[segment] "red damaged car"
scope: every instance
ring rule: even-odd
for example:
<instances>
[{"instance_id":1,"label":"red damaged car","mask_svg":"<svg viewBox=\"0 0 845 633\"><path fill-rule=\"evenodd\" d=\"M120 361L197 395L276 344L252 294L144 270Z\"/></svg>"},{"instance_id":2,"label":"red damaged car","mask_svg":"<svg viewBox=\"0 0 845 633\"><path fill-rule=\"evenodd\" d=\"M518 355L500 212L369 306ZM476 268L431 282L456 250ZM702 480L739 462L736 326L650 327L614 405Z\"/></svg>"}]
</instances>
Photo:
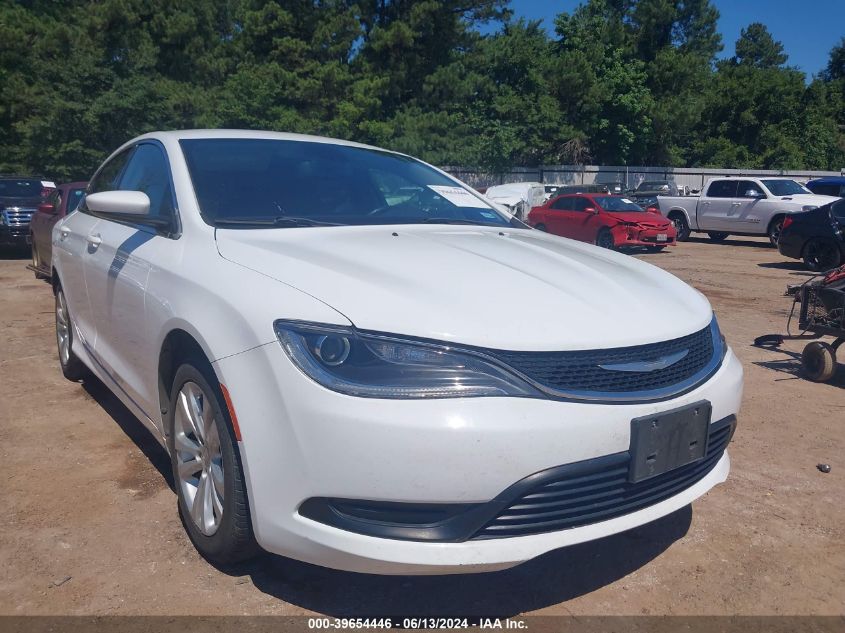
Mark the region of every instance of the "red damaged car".
<instances>
[{"instance_id":1,"label":"red damaged car","mask_svg":"<svg viewBox=\"0 0 845 633\"><path fill-rule=\"evenodd\" d=\"M549 200L542 206L533 208L527 218L528 223L535 228L557 235L595 244L602 247L613 249L628 247L644 247L652 251L659 251L667 246L675 244L676 231L672 223L661 215L646 211L625 196L596 194L591 193L563 195Z\"/></svg>"}]
</instances>

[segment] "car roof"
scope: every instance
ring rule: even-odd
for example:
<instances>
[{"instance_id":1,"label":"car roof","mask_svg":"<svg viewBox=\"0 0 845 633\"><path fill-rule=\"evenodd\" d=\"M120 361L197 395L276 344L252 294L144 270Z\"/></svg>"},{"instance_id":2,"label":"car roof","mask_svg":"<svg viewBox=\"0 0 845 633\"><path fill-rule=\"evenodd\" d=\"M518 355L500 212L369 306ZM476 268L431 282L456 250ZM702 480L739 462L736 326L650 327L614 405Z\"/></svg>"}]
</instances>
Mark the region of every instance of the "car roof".
<instances>
[{"instance_id":1,"label":"car roof","mask_svg":"<svg viewBox=\"0 0 845 633\"><path fill-rule=\"evenodd\" d=\"M811 180L806 184L815 184L813 183L822 184L845 184L845 176L828 176Z\"/></svg>"},{"instance_id":2,"label":"car roof","mask_svg":"<svg viewBox=\"0 0 845 633\"><path fill-rule=\"evenodd\" d=\"M132 140L153 139L175 141L195 139L259 139L296 141L342 145L382 151L391 151L368 145L334 138L293 133L255 130L227 129L188 129L182 130L158 131L147 133Z\"/></svg>"}]
</instances>

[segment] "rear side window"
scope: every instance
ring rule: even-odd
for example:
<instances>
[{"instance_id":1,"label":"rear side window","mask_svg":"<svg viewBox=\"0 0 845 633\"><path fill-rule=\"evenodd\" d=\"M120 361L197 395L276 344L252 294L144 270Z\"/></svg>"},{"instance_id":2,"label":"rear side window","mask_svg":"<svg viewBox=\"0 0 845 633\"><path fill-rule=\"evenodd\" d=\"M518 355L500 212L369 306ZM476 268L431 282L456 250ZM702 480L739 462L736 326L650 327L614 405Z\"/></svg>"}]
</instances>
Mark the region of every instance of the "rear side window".
<instances>
[{"instance_id":1,"label":"rear side window","mask_svg":"<svg viewBox=\"0 0 845 633\"><path fill-rule=\"evenodd\" d=\"M832 212L835 218L840 221L845 222L845 200L841 200L833 203L831 209Z\"/></svg>"},{"instance_id":2,"label":"rear side window","mask_svg":"<svg viewBox=\"0 0 845 633\"><path fill-rule=\"evenodd\" d=\"M165 155L163 151L158 145L150 143L142 143L137 147L120 179L119 190L140 191L146 193L150 200L150 216L170 218L174 213L173 196L170 180L170 175Z\"/></svg>"},{"instance_id":3,"label":"rear side window","mask_svg":"<svg viewBox=\"0 0 845 633\"><path fill-rule=\"evenodd\" d=\"M571 206L572 198L565 197L561 197L554 201L551 206L552 209L561 210L571 210Z\"/></svg>"},{"instance_id":4,"label":"rear side window","mask_svg":"<svg viewBox=\"0 0 845 633\"><path fill-rule=\"evenodd\" d=\"M90 184L90 189L91 193L97 193L105 191L111 191L117 189L117 182L132 153L133 148L128 148L110 160L104 165L101 168Z\"/></svg>"},{"instance_id":5,"label":"rear side window","mask_svg":"<svg viewBox=\"0 0 845 633\"><path fill-rule=\"evenodd\" d=\"M722 198L731 198L736 197L737 187L738 182L731 180L719 180L712 183L709 187L707 193L707 197Z\"/></svg>"}]
</instances>

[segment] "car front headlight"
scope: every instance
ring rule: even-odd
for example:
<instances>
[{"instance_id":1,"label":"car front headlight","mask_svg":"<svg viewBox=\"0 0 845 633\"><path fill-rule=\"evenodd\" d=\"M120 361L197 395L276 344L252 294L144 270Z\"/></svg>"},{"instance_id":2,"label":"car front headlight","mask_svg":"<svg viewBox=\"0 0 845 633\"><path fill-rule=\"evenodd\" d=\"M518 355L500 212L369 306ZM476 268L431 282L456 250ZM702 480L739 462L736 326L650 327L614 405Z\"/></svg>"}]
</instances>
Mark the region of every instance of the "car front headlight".
<instances>
[{"instance_id":1,"label":"car front headlight","mask_svg":"<svg viewBox=\"0 0 845 633\"><path fill-rule=\"evenodd\" d=\"M394 399L412 399L493 396L518 396L545 397L534 388L507 370L471 352L453 350L448 344L409 340L387 335L356 332L355 328L277 319L274 324L274 330L285 352L298 368L314 381L332 390L352 396Z\"/></svg>"}]
</instances>

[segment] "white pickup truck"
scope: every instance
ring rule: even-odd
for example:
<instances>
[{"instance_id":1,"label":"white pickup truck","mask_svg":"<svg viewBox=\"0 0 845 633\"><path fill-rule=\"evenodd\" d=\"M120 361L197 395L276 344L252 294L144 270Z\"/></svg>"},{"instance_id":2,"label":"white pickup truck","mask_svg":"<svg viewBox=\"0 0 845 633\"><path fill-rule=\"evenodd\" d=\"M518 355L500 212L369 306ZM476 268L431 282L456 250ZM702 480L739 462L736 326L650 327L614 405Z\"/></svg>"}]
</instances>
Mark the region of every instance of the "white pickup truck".
<instances>
[{"instance_id":1,"label":"white pickup truck","mask_svg":"<svg viewBox=\"0 0 845 633\"><path fill-rule=\"evenodd\" d=\"M810 210L838 199L834 197L814 194L794 180L782 177L727 177L710 179L700 196L659 196L657 200L661 213L674 223L678 241L685 241L692 232L705 232L715 241L724 240L729 234L748 235L767 235L773 245L777 244L784 217L789 214Z\"/></svg>"}]
</instances>

